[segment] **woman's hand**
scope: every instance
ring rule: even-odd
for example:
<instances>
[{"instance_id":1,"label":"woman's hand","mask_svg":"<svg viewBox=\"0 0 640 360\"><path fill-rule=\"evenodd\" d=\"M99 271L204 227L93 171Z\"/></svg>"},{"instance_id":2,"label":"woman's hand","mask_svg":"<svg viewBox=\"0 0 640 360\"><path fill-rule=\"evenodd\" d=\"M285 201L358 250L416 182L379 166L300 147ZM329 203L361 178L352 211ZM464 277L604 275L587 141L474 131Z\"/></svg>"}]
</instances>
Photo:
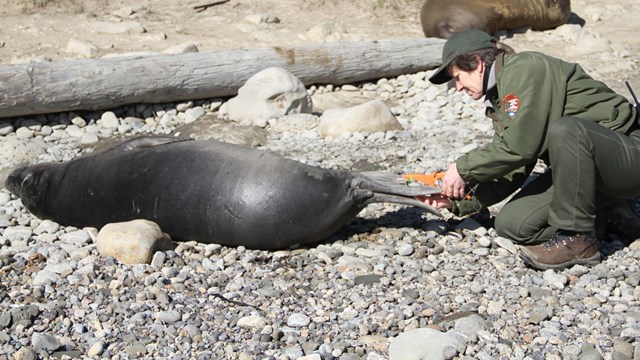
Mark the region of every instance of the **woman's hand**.
<instances>
[{"instance_id":1,"label":"woman's hand","mask_svg":"<svg viewBox=\"0 0 640 360\"><path fill-rule=\"evenodd\" d=\"M441 194L435 194L428 196L420 196L416 197L416 199L425 203L432 207L437 208L435 209L440 209L444 208L451 209L453 204L451 199Z\"/></svg>"},{"instance_id":2,"label":"woman's hand","mask_svg":"<svg viewBox=\"0 0 640 360\"><path fill-rule=\"evenodd\" d=\"M456 162L450 164L447 170L440 186L442 191L442 195L452 198L460 199L466 196L466 182L462 179L457 170Z\"/></svg>"}]
</instances>

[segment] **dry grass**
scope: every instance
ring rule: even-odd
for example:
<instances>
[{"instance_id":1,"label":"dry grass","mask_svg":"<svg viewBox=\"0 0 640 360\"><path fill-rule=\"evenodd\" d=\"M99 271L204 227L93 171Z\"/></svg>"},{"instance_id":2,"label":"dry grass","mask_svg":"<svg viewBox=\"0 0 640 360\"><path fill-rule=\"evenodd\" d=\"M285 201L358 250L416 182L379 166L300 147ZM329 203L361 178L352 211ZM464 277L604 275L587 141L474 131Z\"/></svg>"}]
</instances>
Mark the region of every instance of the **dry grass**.
<instances>
[{"instance_id":1,"label":"dry grass","mask_svg":"<svg viewBox=\"0 0 640 360\"><path fill-rule=\"evenodd\" d=\"M22 12L27 14L44 11L49 12L81 13L85 11L82 0L18 0L18 2L21 6Z\"/></svg>"},{"instance_id":2,"label":"dry grass","mask_svg":"<svg viewBox=\"0 0 640 360\"><path fill-rule=\"evenodd\" d=\"M386 12L390 12L389 11L398 15L406 14L408 12L414 12L415 10L420 8L424 0L370 0L371 8L374 10L381 10Z\"/></svg>"},{"instance_id":3,"label":"dry grass","mask_svg":"<svg viewBox=\"0 0 640 360\"><path fill-rule=\"evenodd\" d=\"M398 19L415 18L419 12L422 5L425 0L351 0L348 4L352 7L358 9L363 12L386 17L390 17ZM336 5L345 6L345 0L316 0L312 1L301 1L300 5L303 10L306 8L315 9L320 8L333 9L337 7Z\"/></svg>"}]
</instances>

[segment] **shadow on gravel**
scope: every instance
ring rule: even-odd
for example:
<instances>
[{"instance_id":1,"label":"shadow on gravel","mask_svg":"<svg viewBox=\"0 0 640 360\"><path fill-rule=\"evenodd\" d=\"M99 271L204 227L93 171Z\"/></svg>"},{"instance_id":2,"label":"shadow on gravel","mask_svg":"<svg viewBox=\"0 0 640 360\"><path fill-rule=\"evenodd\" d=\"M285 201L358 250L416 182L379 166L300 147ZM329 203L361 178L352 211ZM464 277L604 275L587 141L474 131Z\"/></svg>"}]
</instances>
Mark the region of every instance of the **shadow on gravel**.
<instances>
[{"instance_id":1,"label":"shadow on gravel","mask_svg":"<svg viewBox=\"0 0 640 360\"><path fill-rule=\"evenodd\" d=\"M419 209L410 207L406 207L392 212L389 212L377 218L369 218L357 217L343 226L336 232L325 240L314 244L309 244L301 248L312 248L322 244L329 245L337 241L345 241L350 239L356 235L359 235L359 240L365 240L370 236L377 234L387 229L402 229L411 228L419 230L428 229L443 234L451 229L451 224L442 219L428 218L424 218L424 212Z\"/></svg>"}]
</instances>

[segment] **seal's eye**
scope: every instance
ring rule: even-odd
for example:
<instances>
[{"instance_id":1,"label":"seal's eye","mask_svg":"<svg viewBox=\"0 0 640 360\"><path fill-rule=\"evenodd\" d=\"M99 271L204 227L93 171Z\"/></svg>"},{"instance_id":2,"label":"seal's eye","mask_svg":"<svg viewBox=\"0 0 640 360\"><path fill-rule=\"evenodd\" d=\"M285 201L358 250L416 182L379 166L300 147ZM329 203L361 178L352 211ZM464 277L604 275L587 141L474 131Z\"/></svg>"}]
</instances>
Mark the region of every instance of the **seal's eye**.
<instances>
[{"instance_id":1,"label":"seal's eye","mask_svg":"<svg viewBox=\"0 0 640 360\"><path fill-rule=\"evenodd\" d=\"M23 178L21 186L23 187L21 188L26 188L32 186L33 179L33 175L34 174L30 173Z\"/></svg>"},{"instance_id":2,"label":"seal's eye","mask_svg":"<svg viewBox=\"0 0 640 360\"><path fill-rule=\"evenodd\" d=\"M40 185L42 180L41 171L33 171L35 172L30 172L25 175L21 183L21 187L22 191L21 192L23 198L26 194L30 194L33 196L40 196L43 190Z\"/></svg>"}]
</instances>

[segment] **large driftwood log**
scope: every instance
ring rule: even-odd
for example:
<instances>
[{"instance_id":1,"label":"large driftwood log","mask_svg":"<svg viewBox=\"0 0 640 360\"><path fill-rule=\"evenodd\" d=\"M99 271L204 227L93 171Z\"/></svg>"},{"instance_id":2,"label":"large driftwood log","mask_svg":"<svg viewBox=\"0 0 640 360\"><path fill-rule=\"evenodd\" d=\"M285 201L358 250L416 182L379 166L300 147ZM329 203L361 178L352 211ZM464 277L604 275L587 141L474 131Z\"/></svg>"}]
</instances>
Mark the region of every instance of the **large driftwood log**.
<instances>
[{"instance_id":1,"label":"large driftwood log","mask_svg":"<svg viewBox=\"0 0 640 360\"><path fill-rule=\"evenodd\" d=\"M119 57L14 65L0 65L0 118L78 110L101 110L134 103L157 103L231 96L254 74L265 68L274 66L285 68L300 79L305 85L318 84L342 84L412 73L439 67L444 40L419 38L389 40L331 43L290 47L278 47L168 55Z\"/></svg>"}]
</instances>

